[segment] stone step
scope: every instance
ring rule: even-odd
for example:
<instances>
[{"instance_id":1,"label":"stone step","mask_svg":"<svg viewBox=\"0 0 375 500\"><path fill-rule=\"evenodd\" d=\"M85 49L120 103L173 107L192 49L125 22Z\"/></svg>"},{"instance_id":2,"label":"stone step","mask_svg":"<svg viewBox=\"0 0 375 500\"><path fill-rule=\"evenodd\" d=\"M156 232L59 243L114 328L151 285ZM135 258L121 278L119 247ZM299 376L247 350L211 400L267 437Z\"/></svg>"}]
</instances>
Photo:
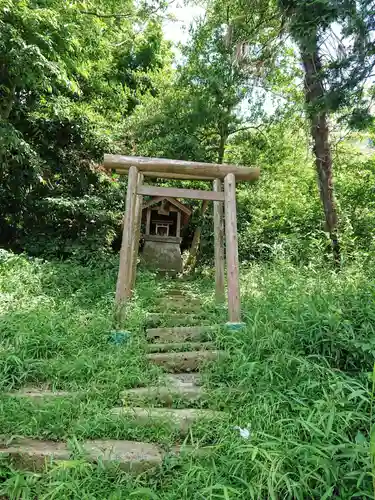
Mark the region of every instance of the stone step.
<instances>
[{"instance_id":1,"label":"stone step","mask_svg":"<svg viewBox=\"0 0 375 500\"><path fill-rule=\"evenodd\" d=\"M184 302L173 302L173 300L169 300L168 302L160 304L152 305L150 312L154 313L158 313L162 310L164 314L170 314L179 313L197 315L203 315L204 311L201 304L192 304L186 301Z\"/></svg>"},{"instance_id":2,"label":"stone step","mask_svg":"<svg viewBox=\"0 0 375 500\"><path fill-rule=\"evenodd\" d=\"M183 289L173 288L169 289L166 289L165 292L166 295L164 296L170 296L185 297L189 297L190 294L191 296L190 292Z\"/></svg>"},{"instance_id":3,"label":"stone step","mask_svg":"<svg viewBox=\"0 0 375 500\"><path fill-rule=\"evenodd\" d=\"M188 327L178 327L156 328L146 329L146 337L150 342L163 343L170 343L192 341L201 341L206 339L213 330L213 326L192 326Z\"/></svg>"},{"instance_id":4,"label":"stone step","mask_svg":"<svg viewBox=\"0 0 375 500\"><path fill-rule=\"evenodd\" d=\"M163 457L160 451L155 445L148 443L128 441L104 440L93 440L80 443L80 450L87 461L95 463L99 461L103 463L117 462L122 470L135 474L139 474L162 464ZM5 456L9 456L18 468L36 471L43 471L46 464L52 461L68 461L72 459L72 453L66 443L61 442L45 441L23 438L13 440L9 445L0 444L0 457Z\"/></svg>"},{"instance_id":5,"label":"stone step","mask_svg":"<svg viewBox=\"0 0 375 500\"><path fill-rule=\"evenodd\" d=\"M25 397L38 400L39 399L52 398L75 397L80 393L74 392L63 391L57 390L51 390L35 387L37 388L30 387L26 387L6 394L7 396L16 397L20 398Z\"/></svg>"},{"instance_id":6,"label":"stone step","mask_svg":"<svg viewBox=\"0 0 375 500\"><path fill-rule=\"evenodd\" d=\"M168 324L169 327L179 326L206 325L210 325L211 321L203 318L198 315L194 314L168 314L168 315L156 313L148 313L146 319L147 324L151 326L157 326L165 324Z\"/></svg>"},{"instance_id":7,"label":"stone step","mask_svg":"<svg viewBox=\"0 0 375 500\"><path fill-rule=\"evenodd\" d=\"M171 295L168 295L162 298L159 302L162 303L167 302L168 304L174 301L177 301L178 303L185 302L190 302L191 300L192 299L188 296L180 294L175 294Z\"/></svg>"},{"instance_id":8,"label":"stone step","mask_svg":"<svg viewBox=\"0 0 375 500\"><path fill-rule=\"evenodd\" d=\"M171 312L175 311L192 312L202 312L202 300L185 297L164 297L162 298L156 299L153 305L153 312L159 312L160 308L164 312L166 311Z\"/></svg>"},{"instance_id":9,"label":"stone step","mask_svg":"<svg viewBox=\"0 0 375 500\"><path fill-rule=\"evenodd\" d=\"M176 294L170 297L166 296L164 296L156 298L155 303L158 304L169 305L173 305L174 303L183 304L190 303L188 304L195 305L200 305L202 304L202 300L198 298L182 294L176 295Z\"/></svg>"},{"instance_id":10,"label":"stone step","mask_svg":"<svg viewBox=\"0 0 375 500\"><path fill-rule=\"evenodd\" d=\"M186 386L176 387L170 386L162 387L158 386L150 387L137 388L124 391L120 394L124 406L134 404L138 404L146 402L151 403L158 402L169 406L175 402L180 401L196 401L201 399L204 392L201 386L187 385Z\"/></svg>"},{"instance_id":11,"label":"stone step","mask_svg":"<svg viewBox=\"0 0 375 500\"><path fill-rule=\"evenodd\" d=\"M146 350L151 353L160 352L186 351L211 349L215 349L215 344L212 342L190 342L186 343L166 343L162 344L156 343L149 344L146 346Z\"/></svg>"},{"instance_id":12,"label":"stone step","mask_svg":"<svg viewBox=\"0 0 375 500\"><path fill-rule=\"evenodd\" d=\"M205 392L200 385L200 379L199 375L192 373L181 373L177 374L169 375L156 386L135 388L123 391L120 396L125 406L142 402L157 402L169 405L177 401L187 401L198 400L202 398Z\"/></svg>"},{"instance_id":13,"label":"stone step","mask_svg":"<svg viewBox=\"0 0 375 500\"><path fill-rule=\"evenodd\" d=\"M120 407L111 409L111 413L119 417L124 417L134 419L138 424L145 425L152 423L167 422L180 431L186 433L193 424L198 421L213 422L224 418L227 414L224 412L210 410L194 409L182 409L160 408L126 407Z\"/></svg>"},{"instance_id":14,"label":"stone step","mask_svg":"<svg viewBox=\"0 0 375 500\"><path fill-rule=\"evenodd\" d=\"M168 372L176 373L179 372L183 372L198 371L205 362L217 360L225 356L226 355L225 351L209 350L203 350L201 351L173 352L148 354L147 359L151 362L163 368Z\"/></svg>"}]
</instances>

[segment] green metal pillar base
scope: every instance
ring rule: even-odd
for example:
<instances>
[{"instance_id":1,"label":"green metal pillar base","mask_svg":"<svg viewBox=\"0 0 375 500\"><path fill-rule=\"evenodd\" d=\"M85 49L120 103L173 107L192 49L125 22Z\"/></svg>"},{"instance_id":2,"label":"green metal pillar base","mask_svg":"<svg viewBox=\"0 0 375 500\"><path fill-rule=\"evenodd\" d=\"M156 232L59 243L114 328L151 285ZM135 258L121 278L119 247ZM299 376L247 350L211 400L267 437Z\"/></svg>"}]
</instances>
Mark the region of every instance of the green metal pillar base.
<instances>
[{"instance_id":1,"label":"green metal pillar base","mask_svg":"<svg viewBox=\"0 0 375 500\"><path fill-rule=\"evenodd\" d=\"M231 331L237 331L241 330L246 327L246 324L242 322L227 322L225 325L228 330Z\"/></svg>"}]
</instances>

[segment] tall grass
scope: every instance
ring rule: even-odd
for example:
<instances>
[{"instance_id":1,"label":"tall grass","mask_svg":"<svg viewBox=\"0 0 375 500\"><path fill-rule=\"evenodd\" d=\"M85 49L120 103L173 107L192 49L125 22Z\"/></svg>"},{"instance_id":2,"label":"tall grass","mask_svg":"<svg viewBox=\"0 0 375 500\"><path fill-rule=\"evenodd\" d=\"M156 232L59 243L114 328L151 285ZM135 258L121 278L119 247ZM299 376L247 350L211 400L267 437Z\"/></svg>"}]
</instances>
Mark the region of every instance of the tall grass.
<instances>
[{"instance_id":1,"label":"tall grass","mask_svg":"<svg viewBox=\"0 0 375 500\"><path fill-rule=\"evenodd\" d=\"M161 371L146 364L144 358L144 339L145 313L155 298L165 291L167 283L149 274L140 273L132 310L125 327L132 332L131 342L121 346L112 346L107 339L113 327L112 303L116 272L114 261L88 268L72 263L52 263L28 260L21 256L9 256L1 262L0 336L1 340L0 365L1 383L0 433L7 438L14 435L67 440L73 443L86 438L105 438L147 440L158 443L167 451L172 444L186 442L210 451L204 455L188 454L179 458L168 456L162 469L154 475L134 479L112 467L89 465L78 456L76 462L51 466L42 475L14 471L7 461L2 461L0 494L14 498L187 499L330 499L373 498L370 444L371 426L371 389L375 347L374 322L374 267L357 265L336 273L314 266L299 268L284 262L251 266L241 272L245 329L230 335L223 329L217 331L217 344L231 354L226 361L208 366L203 379L211 391L206 406L225 410L229 417L221 423L198 423L186 439L166 425L140 427L129 421L109 418L108 409L116 404L121 389L154 382ZM40 403L8 397L6 392L28 385L45 385L72 391L72 397ZM212 292L212 274L208 271L187 286L207 304L207 315L212 322L222 322L226 311L209 309ZM249 439L242 438L234 426L247 427L250 431Z\"/></svg>"}]
</instances>

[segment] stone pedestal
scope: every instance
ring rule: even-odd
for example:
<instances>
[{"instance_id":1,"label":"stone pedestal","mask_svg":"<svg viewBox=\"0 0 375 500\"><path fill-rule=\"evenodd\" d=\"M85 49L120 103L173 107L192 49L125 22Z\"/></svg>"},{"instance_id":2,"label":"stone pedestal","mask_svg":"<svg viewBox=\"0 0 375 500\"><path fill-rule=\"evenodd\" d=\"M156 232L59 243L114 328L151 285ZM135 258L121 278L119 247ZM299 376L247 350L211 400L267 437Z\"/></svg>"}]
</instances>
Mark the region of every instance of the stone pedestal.
<instances>
[{"instance_id":1,"label":"stone pedestal","mask_svg":"<svg viewBox=\"0 0 375 500\"><path fill-rule=\"evenodd\" d=\"M144 246L142 254L142 263L147 267L154 270L174 275L182 272L182 259L180 247L181 241L181 237L171 237L152 235L144 235Z\"/></svg>"}]
</instances>

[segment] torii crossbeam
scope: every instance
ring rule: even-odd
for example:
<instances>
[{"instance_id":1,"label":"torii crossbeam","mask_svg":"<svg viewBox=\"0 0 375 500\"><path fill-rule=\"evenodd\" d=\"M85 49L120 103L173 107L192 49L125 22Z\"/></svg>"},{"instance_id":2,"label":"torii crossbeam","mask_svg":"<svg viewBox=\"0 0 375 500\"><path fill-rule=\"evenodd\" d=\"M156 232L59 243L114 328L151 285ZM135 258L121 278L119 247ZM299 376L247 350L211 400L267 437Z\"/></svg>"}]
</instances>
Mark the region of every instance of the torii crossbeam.
<instances>
[{"instance_id":1,"label":"torii crossbeam","mask_svg":"<svg viewBox=\"0 0 375 500\"><path fill-rule=\"evenodd\" d=\"M131 296L135 282L138 251L140 235L143 195L158 196L168 196L176 198L190 198L214 201L215 273L216 295L217 301L223 301L225 296L225 283L224 274L225 270L224 251L224 221L223 212L225 216L225 225L228 301L228 315L229 323L241 323L239 276L236 201L236 181L254 181L258 179L260 174L259 169L225 164L215 164L165 159L105 154L104 159L104 167L109 171L128 175L128 183L119 269L116 291L116 303L121 308ZM202 180L213 181L213 191L170 188L143 185L144 177L193 180ZM224 182L224 192L221 186Z\"/></svg>"}]
</instances>

